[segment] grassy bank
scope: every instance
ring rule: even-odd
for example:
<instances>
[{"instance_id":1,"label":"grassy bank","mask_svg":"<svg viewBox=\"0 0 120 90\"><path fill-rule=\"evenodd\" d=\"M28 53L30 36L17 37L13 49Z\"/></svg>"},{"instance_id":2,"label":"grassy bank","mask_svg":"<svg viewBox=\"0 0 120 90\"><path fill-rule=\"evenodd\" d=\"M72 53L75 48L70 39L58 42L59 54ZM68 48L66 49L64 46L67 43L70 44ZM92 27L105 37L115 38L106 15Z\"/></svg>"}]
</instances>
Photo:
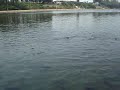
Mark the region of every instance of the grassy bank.
<instances>
[{"instance_id":1,"label":"grassy bank","mask_svg":"<svg viewBox=\"0 0 120 90\"><path fill-rule=\"evenodd\" d=\"M59 3L38 3L26 2L22 3L16 2L14 3L11 2L7 3L0 3L0 8L1 12L3 10L23 10L38 9L66 9L81 8L86 8L87 9L92 8L96 8L95 5L94 5L91 3L84 3L70 2L62 2L58 4Z\"/></svg>"}]
</instances>

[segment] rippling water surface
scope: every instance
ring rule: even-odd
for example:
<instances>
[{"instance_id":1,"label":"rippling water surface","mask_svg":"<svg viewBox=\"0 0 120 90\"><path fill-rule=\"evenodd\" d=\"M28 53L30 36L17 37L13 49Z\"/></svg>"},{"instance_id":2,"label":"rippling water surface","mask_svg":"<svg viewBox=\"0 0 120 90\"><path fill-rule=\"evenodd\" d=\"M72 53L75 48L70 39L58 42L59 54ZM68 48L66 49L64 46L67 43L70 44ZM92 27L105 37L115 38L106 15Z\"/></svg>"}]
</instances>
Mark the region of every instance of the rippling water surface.
<instances>
[{"instance_id":1,"label":"rippling water surface","mask_svg":"<svg viewBox=\"0 0 120 90\"><path fill-rule=\"evenodd\" d=\"M5 14L0 14L0 90L120 90L120 10L91 10L79 11L75 10L73 11L61 11L39 12L27 13Z\"/></svg>"}]
</instances>

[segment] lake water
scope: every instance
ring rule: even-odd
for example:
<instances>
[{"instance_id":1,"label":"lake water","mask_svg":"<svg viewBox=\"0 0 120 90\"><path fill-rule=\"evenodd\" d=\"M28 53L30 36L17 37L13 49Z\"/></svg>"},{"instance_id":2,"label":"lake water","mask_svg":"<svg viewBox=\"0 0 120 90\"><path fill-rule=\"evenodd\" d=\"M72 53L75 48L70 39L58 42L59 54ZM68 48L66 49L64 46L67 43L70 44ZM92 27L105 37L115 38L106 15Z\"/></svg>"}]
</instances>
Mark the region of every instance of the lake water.
<instances>
[{"instance_id":1,"label":"lake water","mask_svg":"<svg viewBox=\"0 0 120 90\"><path fill-rule=\"evenodd\" d=\"M38 12L24 13L4 14L0 14L0 90L120 90L120 11L118 10L71 10L67 11L60 11Z\"/></svg>"}]
</instances>

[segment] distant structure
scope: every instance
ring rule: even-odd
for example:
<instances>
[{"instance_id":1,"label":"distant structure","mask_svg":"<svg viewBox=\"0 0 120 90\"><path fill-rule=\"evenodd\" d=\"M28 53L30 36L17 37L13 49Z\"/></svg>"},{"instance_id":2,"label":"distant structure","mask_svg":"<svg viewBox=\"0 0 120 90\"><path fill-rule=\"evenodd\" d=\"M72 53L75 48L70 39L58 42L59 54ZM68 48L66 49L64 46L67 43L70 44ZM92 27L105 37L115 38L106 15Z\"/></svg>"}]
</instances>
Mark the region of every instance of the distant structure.
<instances>
[{"instance_id":1,"label":"distant structure","mask_svg":"<svg viewBox=\"0 0 120 90\"><path fill-rule=\"evenodd\" d=\"M62 1L70 1L77 2L81 2L92 3L95 1L93 0L53 0L53 2Z\"/></svg>"},{"instance_id":2,"label":"distant structure","mask_svg":"<svg viewBox=\"0 0 120 90\"><path fill-rule=\"evenodd\" d=\"M52 2L57 1L55 2L59 1L57 2L62 1L68 2L66 1L70 2L68 1L79 2L84 2L89 3L100 2L105 1L112 2L113 1L120 2L120 0L7 0L10 2L17 2L15 1L22 2L35 2L48 1L52 1L50 2L54 1Z\"/></svg>"},{"instance_id":3,"label":"distant structure","mask_svg":"<svg viewBox=\"0 0 120 90\"><path fill-rule=\"evenodd\" d=\"M100 2L104 1L111 2L113 1L120 2L120 0L94 0L94 2Z\"/></svg>"},{"instance_id":4,"label":"distant structure","mask_svg":"<svg viewBox=\"0 0 120 90\"><path fill-rule=\"evenodd\" d=\"M19 2L40 2L42 0L9 0L10 2L14 1L14 2L18 1Z\"/></svg>"},{"instance_id":5,"label":"distant structure","mask_svg":"<svg viewBox=\"0 0 120 90\"><path fill-rule=\"evenodd\" d=\"M59 1L64 2L64 1L67 2L71 1L76 2L80 2L93 3L95 1L93 0L7 0L10 2L17 2L15 1L22 2L38 2L45 1L49 1L53 2L51 1L56 2L58 1L59 3Z\"/></svg>"}]
</instances>

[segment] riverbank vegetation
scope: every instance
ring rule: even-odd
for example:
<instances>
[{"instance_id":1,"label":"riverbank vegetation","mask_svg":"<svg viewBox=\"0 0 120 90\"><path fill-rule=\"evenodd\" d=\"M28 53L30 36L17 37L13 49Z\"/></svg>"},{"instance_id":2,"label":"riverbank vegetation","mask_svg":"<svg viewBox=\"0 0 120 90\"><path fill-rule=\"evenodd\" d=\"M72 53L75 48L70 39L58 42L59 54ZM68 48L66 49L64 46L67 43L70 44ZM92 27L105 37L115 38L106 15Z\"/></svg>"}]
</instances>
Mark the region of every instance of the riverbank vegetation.
<instances>
[{"instance_id":1,"label":"riverbank vegetation","mask_svg":"<svg viewBox=\"0 0 120 90\"><path fill-rule=\"evenodd\" d=\"M110 8L120 8L120 3L119 3L115 1L110 1L112 2L106 1L102 1L98 3L100 4L90 3L75 2L53 2L55 3L51 2L35 2L37 3L33 2L9 2L6 0L1 0L0 3L0 10L23 10L38 9L72 9L79 8L88 9L92 9L90 8L94 9L98 6L101 8L105 8L103 7Z\"/></svg>"},{"instance_id":2,"label":"riverbank vegetation","mask_svg":"<svg viewBox=\"0 0 120 90\"><path fill-rule=\"evenodd\" d=\"M73 2L53 2L55 3L51 2L48 3L44 2L39 3L27 2L4 2L6 1L2 2L0 0L0 10L22 10L37 9L67 9L82 8L87 8L87 9L91 8L95 8L95 5L92 3L87 3Z\"/></svg>"},{"instance_id":3,"label":"riverbank vegetation","mask_svg":"<svg viewBox=\"0 0 120 90\"><path fill-rule=\"evenodd\" d=\"M120 3L115 0L111 1L104 1L100 2L100 6L105 7L103 6L113 9L114 8L118 9L116 8L120 8Z\"/></svg>"}]
</instances>

